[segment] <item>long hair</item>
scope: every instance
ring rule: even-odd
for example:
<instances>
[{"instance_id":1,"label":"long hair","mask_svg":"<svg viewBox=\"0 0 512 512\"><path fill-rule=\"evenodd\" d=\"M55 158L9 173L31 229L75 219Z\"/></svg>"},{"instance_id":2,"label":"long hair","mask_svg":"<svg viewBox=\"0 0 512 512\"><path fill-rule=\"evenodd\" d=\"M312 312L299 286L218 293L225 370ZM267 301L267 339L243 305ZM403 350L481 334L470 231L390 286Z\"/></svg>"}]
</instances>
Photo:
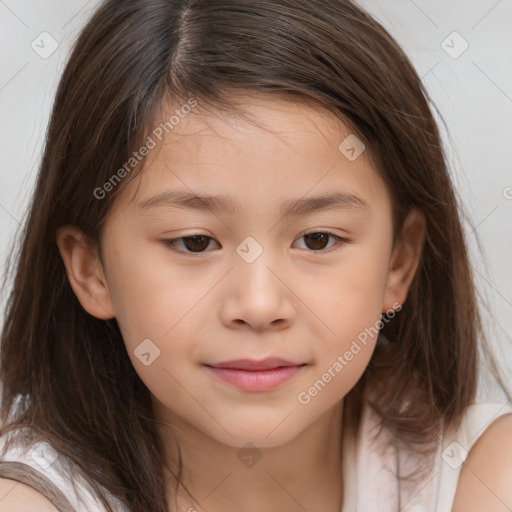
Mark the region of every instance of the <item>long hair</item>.
<instances>
[{"instance_id":1,"label":"long hair","mask_svg":"<svg viewBox=\"0 0 512 512\"><path fill-rule=\"evenodd\" d=\"M47 133L44 153L18 248L14 252L13 283L7 306L1 341L2 419L0 434L31 425L79 467L110 509L97 482L136 512L168 512L161 447L150 405L150 393L131 365L116 319L100 320L86 313L73 293L55 240L58 227L70 224L79 227L91 241L99 243L101 230L121 185L100 200L96 193L146 140L166 99L178 103L193 97L198 103L240 113L242 106L235 101L237 91L285 95L292 100L307 101L340 117L365 144L376 169L391 192L395 240L407 212L415 206L425 214L427 229L422 259L401 312L381 329L389 344L379 344L365 373L346 400L359 397L363 385L379 382L380 395L371 398L371 404L396 438L416 449L434 443L441 420L446 427L457 426L476 393L479 343L484 341L459 211L429 97L408 58L384 28L361 8L346 0L107 0L98 8L77 39L59 84ZM143 170L144 160L131 171L130 180Z\"/></svg>"}]
</instances>

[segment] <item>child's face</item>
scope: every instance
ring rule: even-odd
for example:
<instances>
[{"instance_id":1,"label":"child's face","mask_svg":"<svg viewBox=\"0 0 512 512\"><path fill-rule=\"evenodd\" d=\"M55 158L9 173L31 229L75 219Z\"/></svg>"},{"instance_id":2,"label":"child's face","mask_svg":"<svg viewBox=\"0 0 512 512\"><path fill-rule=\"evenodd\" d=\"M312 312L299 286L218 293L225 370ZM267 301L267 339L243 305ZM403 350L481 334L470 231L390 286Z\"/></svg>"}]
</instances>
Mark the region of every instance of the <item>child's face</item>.
<instances>
[{"instance_id":1,"label":"child's face","mask_svg":"<svg viewBox=\"0 0 512 512\"><path fill-rule=\"evenodd\" d=\"M178 418L220 442L239 447L250 441L261 447L285 444L334 407L355 384L367 366L374 347L381 313L403 303L415 267L409 250L393 251L391 201L382 180L372 168L365 152L352 162L337 148L350 132L339 121L320 110L279 99L251 96L245 106L275 133L240 120L200 112L200 106L184 118L164 140L164 145L151 151L144 171L120 193L102 234L103 261L97 278L106 286L89 304L84 297L81 304L98 317L117 317L129 355L138 374L154 396L158 415L171 423ZM206 365L241 359L258 359L281 358L302 367L288 375L288 379L269 387L245 388L224 380ZM144 209L140 205L151 198L170 191L209 196L229 196L236 212L200 208L201 201L190 202L197 207L183 208L164 203ZM336 194L355 196L327 209L304 208L302 214L283 215L286 202ZM197 235L212 238L175 241L175 253L164 241ZM332 232L330 237L305 233ZM334 235L348 240L338 243Z\"/></svg>"}]
</instances>

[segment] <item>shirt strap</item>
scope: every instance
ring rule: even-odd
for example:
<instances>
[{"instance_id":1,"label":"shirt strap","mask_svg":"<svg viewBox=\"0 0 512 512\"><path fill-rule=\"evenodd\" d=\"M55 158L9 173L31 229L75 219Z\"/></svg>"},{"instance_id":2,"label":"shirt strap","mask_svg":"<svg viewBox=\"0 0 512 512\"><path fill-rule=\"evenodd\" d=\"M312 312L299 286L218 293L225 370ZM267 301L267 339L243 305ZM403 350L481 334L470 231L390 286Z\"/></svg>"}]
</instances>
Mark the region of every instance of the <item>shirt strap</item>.
<instances>
[{"instance_id":1,"label":"shirt strap","mask_svg":"<svg viewBox=\"0 0 512 512\"><path fill-rule=\"evenodd\" d=\"M44 496L61 512L76 512L68 500L59 488L44 475L27 464L15 461L0 461L0 478L11 479L31 487Z\"/></svg>"}]
</instances>

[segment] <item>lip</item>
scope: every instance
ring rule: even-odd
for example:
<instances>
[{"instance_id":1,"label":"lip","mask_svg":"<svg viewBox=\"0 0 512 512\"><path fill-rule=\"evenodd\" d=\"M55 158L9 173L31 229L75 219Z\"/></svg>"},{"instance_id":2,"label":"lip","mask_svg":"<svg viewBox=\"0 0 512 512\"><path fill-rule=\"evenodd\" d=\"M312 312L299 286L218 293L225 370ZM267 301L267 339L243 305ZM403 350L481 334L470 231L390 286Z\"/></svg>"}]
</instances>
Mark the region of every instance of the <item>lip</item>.
<instances>
[{"instance_id":1,"label":"lip","mask_svg":"<svg viewBox=\"0 0 512 512\"><path fill-rule=\"evenodd\" d=\"M206 365L215 368L220 368L244 370L271 370L280 367L288 367L301 365L301 363L292 362L279 358L266 358L262 360L242 359L234 360L212 364Z\"/></svg>"},{"instance_id":2,"label":"lip","mask_svg":"<svg viewBox=\"0 0 512 512\"><path fill-rule=\"evenodd\" d=\"M287 381L297 374L307 364L299 364L274 358L269 358L261 361L249 360L240 360L232 361L205 366L220 379L241 389L251 391L263 391L275 388Z\"/></svg>"}]
</instances>

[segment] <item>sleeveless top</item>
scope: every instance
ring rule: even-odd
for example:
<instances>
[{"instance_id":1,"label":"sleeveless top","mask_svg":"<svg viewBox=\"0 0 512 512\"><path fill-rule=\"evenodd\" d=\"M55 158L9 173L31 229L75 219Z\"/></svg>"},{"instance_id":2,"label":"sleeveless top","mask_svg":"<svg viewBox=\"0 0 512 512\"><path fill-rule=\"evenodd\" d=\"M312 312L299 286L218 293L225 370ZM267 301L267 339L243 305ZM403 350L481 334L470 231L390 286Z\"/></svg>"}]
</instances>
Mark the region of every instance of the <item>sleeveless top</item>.
<instances>
[{"instance_id":1,"label":"sleeveless top","mask_svg":"<svg viewBox=\"0 0 512 512\"><path fill-rule=\"evenodd\" d=\"M488 427L499 417L512 413L512 405L477 403L468 407L459 428L455 430L447 431L438 441L431 469L418 480L411 483L397 478L396 474L406 475L421 465L422 456L399 450L391 444L389 434L381 432L376 439L379 443L384 439L386 448L384 453L375 449L372 438L379 421L375 412L366 404L363 408L362 415L357 434L344 429L343 446L343 464L344 494L342 512L451 512L461 467L471 448Z\"/></svg>"},{"instance_id":2,"label":"sleeveless top","mask_svg":"<svg viewBox=\"0 0 512 512\"><path fill-rule=\"evenodd\" d=\"M91 487L74 467L72 462L54 449L50 444L45 441L36 442L28 448L20 442L17 435L15 435L15 442L6 449L6 440L13 437L13 431L0 438L0 478L7 478L30 486L43 495L61 512L106 512L107 510ZM110 505L115 512L130 512L122 502L113 496L100 485L104 491ZM72 477L70 470L72 466L75 471Z\"/></svg>"},{"instance_id":3,"label":"sleeveless top","mask_svg":"<svg viewBox=\"0 0 512 512\"><path fill-rule=\"evenodd\" d=\"M357 432L353 432L348 428L343 428L343 505L340 512L450 512L453 501L462 464L472 446L487 428L499 417L512 412L510 404L473 404L468 408L459 429L445 434L439 441L431 470L412 484L397 479L396 475L399 467L402 475L422 461L416 455L406 452L402 453L389 443L384 451L376 450L372 443L373 433L379 421L376 415L365 403ZM0 477L14 480L29 485L48 498L60 512L106 512L105 508L84 480L79 477L71 477L68 462L47 443L41 440L29 449L17 444L5 450L5 439L0 437ZM129 512L128 508L105 490L113 510L117 512ZM386 434L382 431L376 439L380 442Z\"/></svg>"}]
</instances>

